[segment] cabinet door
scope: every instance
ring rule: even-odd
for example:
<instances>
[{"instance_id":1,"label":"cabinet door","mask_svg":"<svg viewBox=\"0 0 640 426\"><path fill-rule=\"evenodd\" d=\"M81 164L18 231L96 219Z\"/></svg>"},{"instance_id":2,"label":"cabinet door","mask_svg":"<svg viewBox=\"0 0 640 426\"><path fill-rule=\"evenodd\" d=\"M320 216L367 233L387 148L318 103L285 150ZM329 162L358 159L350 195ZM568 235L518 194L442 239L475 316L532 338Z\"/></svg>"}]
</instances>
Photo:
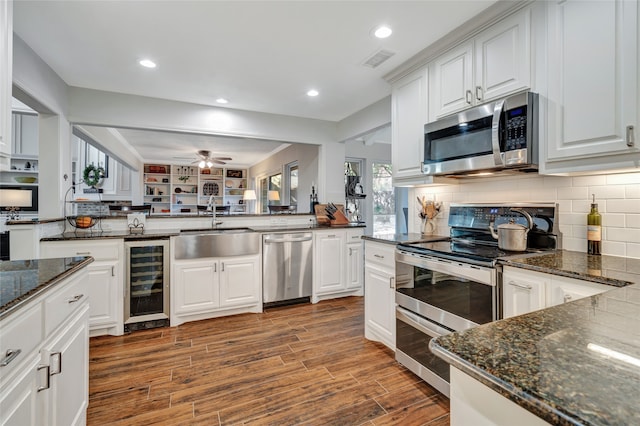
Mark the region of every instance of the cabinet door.
<instances>
[{"instance_id":1,"label":"cabinet door","mask_svg":"<svg viewBox=\"0 0 640 426\"><path fill-rule=\"evenodd\" d=\"M84 424L88 402L89 346L89 332L88 328L89 306L87 305L74 317L63 330L42 352L42 363L50 365L50 389L46 390L47 406L46 411L49 425L71 425Z\"/></svg>"},{"instance_id":2,"label":"cabinet door","mask_svg":"<svg viewBox=\"0 0 640 426\"><path fill-rule=\"evenodd\" d=\"M591 160L577 165L589 169L602 168L602 155L616 155L635 167L632 160L638 161L638 141L633 147L627 146L627 126L635 126L635 137L638 138L638 2L625 0L597 1L562 0L549 2L548 15L549 58L548 63L548 144L547 161L578 158ZM636 157L624 156L634 152Z\"/></svg>"},{"instance_id":3,"label":"cabinet door","mask_svg":"<svg viewBox=\"0 0 640 426\"><path fill-rule=\"evenodd\" d=\"M189 313L206 312L219 307L220 303L219 293L220 289L219 276L219 272L220 266L219 262L213 260L197 261L175 262L174 266L175 274L175 281L172 287L172 296L174 300L175 313Z\"/></svg>"},{"instance_id":4,"label":"cabinet door","mask_svg":"<svg viewBox=\"0 0 640 426\"><path fill-rule=\"evenodd\" d=\"M346 267L347 275L347 289L357 289L362 287L363 283L363 251L361 243L351 243L347 245L347 269Z\"/></svg>"},{"instance_id":5,"label":"cabinet door","mask_svg":"<svg viewBox=\"0 0 640 426\"><path fill-rule=\"evenodd\" d=\"M115 326L123 322L122 311L123 304L122 295L118 292L120 280L118 278L120 275L119 262L115 261L107 262L95 262L89 265L88 269L90 314L90 328L97 327L101 328L110 325Z\"/></svg>"},{"instance_id":6,"label":"cabinet door","mask_svg":"<svg viewBox=\"0 0 640 426\"><path fill-rule=\"evenodd\" d=\"M38 156L38 116L31 114L19 114L21 118L20 123L20 129L19 133L20 137L20 151L15 153L26 156Z\"/></svg>"},{"instance_id":7,"label":"cabinet door","mask_svg":"<svg viewBox=\"0 0 640 426\"><path fill-rule=\"evenodd\" d=\"M613 287L601 284L561 277L554 276L551 280L550 291L549 305L552 306L579 299L601 293L613 289Z\"/></svg>"},{"instance_id":8,"label":"cabinet door","mask_svg":"<svg viewBox=\"0 0 640 426\"><path fill-rule=\"evenodd\" d=\"M421 176L421 164L423 160L424 138L424 125L427 121L427 71L421 71L407 77L396 84L392 91L392 150L393 180Z\"/></svg>"},{"instance_id":9,"label":"cabinet door","mask_svg":"<svg viewBox=\"0 0 640 426\"><path fill-rule=\"evenodd\" d=\"M0 2L0 158L0 168L9 170L9 163L7 159L10 157L12 146L11 130L12 70L13 23L13 2L9 1Z\"/></svg>"},{"instance_id":10,"label":"cabinet door","mask_svg":"<svg viewBox=\"0 0 640 426\"><path fill-rule=\"evenodd\" d=\"M530 10L526 10L496 24L479 34L475 39L475 73L473 93L474 103L479 104L530 87L531 62L530 35Z\"/></svg>"},{"instance_id":11,"label":"cabinet door","mask_svg":"<svg viewBox=\"0 0 640 426\"><path fill-rule=\"evenodd\" d=\"M40 395L37 391L38 385L38 378L40 374L43 376L42 381L43 386L46 381L44 377L46 370L37 370L40 358L36 353L22 369L22 373L13 380L0 392L0 425L4 426L21 425L36 425L45 424L45 422L42 411L39 406Z\"/></svg>"},{"instance_id":12,"label":"cabinet door","mask_svg":"<svg viewBox=\"0 0 640 426\"><path fill-rule=\"evenodd\" d=\"M260 301L261 275L260 266L260 255L250 256L226 259L220 259L220 306L224 307L254 305Z\"/></svg>"},{"instance_id":13,"label":"cabinet door","mask_svg":"<svg viewBox=\"0 0 640 426\"><path fill-rule=\"evenodd\" d=\"M378 267L367 263L365 266L365 337L371 340L380 341L392 349L395 349L395 301L394 276L393 271Z\"/></svg>"},{"instance_id":14,"label":"cabinet door","mask_svg":"<svg viewBox=\"0 0 640 426\"><path fill-rule=\"evenodd\" d=\"M315 252L314 269L316 272L316 278L314 281L315 293L318 294L342 291L346 289L346 285L344 276L345 256L344 231L337 230L333 232L316 232L314 252Z\"/></svg>"},{"instance_id":15,"label":"cabinet door","mask_svg":"<svg viewBox=\"0 0 640 426\"><path fill-rule=\"evenodd\" d=\"M542 274L515 272L505 270L503 277L503 317L506 318L523 314L546 307L546 297L545 290L548 285L548 279Z\"/></svg>"},{"instance_id":16,"label":"cabinet door","mask_svg":"<svg viewBox=\"0 0 640 426\"><path fill-rule=\"evenodd\" d=\"M472 43L469 43L459 46L437 58L432 65L431 82L431 105L430 122L443 116L462 110L472 105L473 101L472 87L473 85L473 65L472 61L473 53Z\"/></svg>"}]
</instances>

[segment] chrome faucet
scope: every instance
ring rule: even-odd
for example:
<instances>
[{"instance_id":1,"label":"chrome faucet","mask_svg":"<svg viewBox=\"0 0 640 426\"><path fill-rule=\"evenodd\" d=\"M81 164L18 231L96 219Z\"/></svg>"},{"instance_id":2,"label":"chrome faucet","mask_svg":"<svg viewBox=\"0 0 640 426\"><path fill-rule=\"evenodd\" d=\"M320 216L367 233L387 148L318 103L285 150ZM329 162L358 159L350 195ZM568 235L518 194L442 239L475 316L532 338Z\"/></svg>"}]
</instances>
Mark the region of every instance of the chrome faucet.
<instances>
[{"instance_id":1,"label":"chrome faucet","mask_svg":"<svg viewBox=\"0 0 640 426\"><path fill-rule=\"evenodd\" d=\"M216 228L218 224L220 224L223 222L217 222L216 219L216 207L214 201L214 197L212 194L209 199L207 207L207 210L211 210L212 214L212 219L211 226L212 228Z\"/></svg>"}]
</instances>

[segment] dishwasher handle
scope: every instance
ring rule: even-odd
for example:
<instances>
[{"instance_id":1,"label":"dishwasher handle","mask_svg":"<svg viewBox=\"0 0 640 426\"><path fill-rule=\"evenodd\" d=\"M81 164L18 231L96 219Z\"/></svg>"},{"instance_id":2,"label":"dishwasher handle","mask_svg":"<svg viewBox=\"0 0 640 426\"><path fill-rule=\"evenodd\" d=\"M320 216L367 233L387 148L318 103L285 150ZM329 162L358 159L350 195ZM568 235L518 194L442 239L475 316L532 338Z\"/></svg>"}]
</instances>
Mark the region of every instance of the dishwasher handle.
<instances>
[{"instance_id":1,"label":"dishwasher handle","mask_svg":"<svg viewBox=\"0 0 640 426\"><path fill-rule=\"evenodd\" d=\"M263 242L266 244L278 243L295 242L300 242L311 241L313 237L309 236L309 237L305 236L303 237L294 237L296 238L290 237L280 238L276 239L272 238L265 238Z\"/></svg>"}]
</instances>

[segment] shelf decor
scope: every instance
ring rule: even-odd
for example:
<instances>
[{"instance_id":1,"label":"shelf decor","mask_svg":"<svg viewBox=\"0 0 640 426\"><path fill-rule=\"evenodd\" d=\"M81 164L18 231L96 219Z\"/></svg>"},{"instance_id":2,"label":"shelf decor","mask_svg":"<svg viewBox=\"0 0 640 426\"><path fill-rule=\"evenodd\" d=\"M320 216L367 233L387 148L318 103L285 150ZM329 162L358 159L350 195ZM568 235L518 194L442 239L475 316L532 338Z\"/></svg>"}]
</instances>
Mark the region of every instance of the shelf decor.
<instances>
[{"instance_id":1,"label":"shelf decor","mask_svg":"<svg viewBox=\"0 0 640 426\"><path fill-rule=\"evenodd\" d=\"M243 170L239 170L227 169L226 172L226 177L231 178L242 178L243 176Z\"/></svg>"}]
</instances>

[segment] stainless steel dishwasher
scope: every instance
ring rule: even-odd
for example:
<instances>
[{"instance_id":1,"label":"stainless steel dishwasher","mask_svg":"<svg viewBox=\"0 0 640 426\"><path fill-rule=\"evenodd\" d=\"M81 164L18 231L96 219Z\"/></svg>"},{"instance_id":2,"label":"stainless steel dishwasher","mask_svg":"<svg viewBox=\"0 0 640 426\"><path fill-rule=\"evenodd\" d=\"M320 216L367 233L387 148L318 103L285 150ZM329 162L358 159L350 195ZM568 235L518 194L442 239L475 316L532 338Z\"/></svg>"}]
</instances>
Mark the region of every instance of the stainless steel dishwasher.
<instances>
[{"instance_id":1,"label":"stainless steel dishwasher","mask_svg":"<svg viewBox=\"0 0 640 426\"><path fill-rule=\"evenodd\" d=\"M313 234L309 232L300 232L298 233L276 233L263 235L263 303L265 307L296 303L308 302L312 293L312 238Z\"/></svg>"}]
</instances>

